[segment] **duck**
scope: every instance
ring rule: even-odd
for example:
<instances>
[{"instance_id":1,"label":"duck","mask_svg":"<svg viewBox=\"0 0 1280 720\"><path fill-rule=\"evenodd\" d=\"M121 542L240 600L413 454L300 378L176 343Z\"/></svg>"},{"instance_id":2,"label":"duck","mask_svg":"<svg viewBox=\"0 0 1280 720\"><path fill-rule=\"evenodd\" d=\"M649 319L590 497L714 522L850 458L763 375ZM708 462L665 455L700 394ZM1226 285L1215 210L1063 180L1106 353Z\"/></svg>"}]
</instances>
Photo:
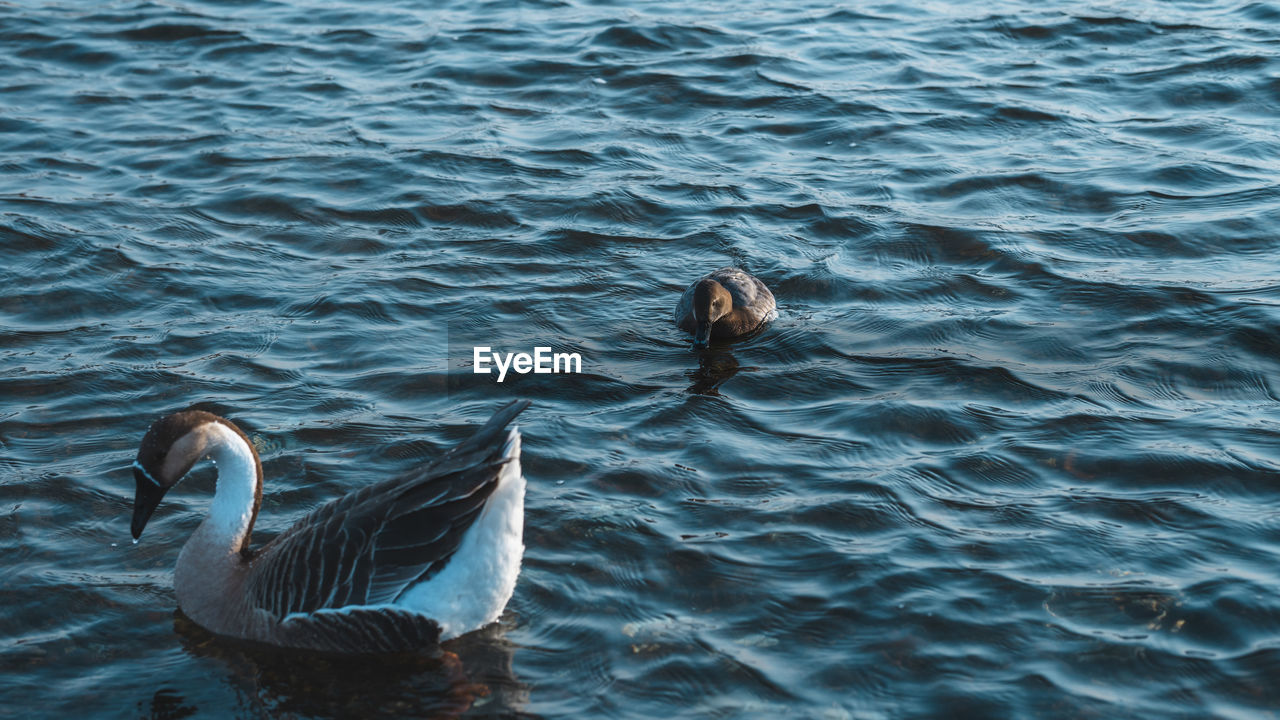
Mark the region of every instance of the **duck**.
<instances>
[{"instance_id":1,"label":"duck","mask_svg":"<svg viewBox=\"0 0 1280 720\"><path fill-rule=\"evenodd\" d=\"M172 579L178 606L189 619L215 634L276 646L345 654L414 652L425 650L496 621L512 596L522 560L525 482L520 465L521 438L518 427L507 427L530 403L519 399L503 406L469 438L434 460L399 476L371 483L313 509L262 547L254 548L250 536L262 505L263 467L256 449L246 434L230 420L202 410L185 410L164 416L147 430L132 466L136 487L131 529L135 544L164 496L203 458L211 459L217 467L216 488L208 513L181 549Z\"/></svg>"},{"instance_id":2,"label":"duck","mask_svg":"<svg viewBox=\"0 0 1280 720\"><path fill-rule=\"evenodd\" d=\"M694 334L694 347L705 347L711 339L722 340L737 338L750 334L777 317L775 297L763 282L745 271L732 267L725 267L714 271L697 280L684 291L675 310L675 322L681 329Z\"/></svg>"}]
</instances>

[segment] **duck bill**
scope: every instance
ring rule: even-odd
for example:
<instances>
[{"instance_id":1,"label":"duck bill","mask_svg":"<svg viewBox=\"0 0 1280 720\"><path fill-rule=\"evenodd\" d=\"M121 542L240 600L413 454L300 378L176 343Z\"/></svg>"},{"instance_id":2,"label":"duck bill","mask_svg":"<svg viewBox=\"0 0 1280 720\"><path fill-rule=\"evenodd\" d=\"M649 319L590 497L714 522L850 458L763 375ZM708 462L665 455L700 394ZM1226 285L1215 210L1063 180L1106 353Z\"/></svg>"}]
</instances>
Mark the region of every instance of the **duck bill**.
<instances>
[{"instance_id":1,"label":"duck bill","mask_svg":"<svg viewBox=\"0 0 1280 720\"><path fill-rule=\"evenodd\" d=\"M697 324L694 339L694 347L703 348L707 346L709 342L711 333L711 323L708 321L699 321Z\"/></svg>"},{"instance_id":2,"label":"duck bill","mask_svg":"<svg viewBox=\"0 0 1280 720\"><path fill-rule=\"evenodd\" d=\"M135 468L134 472L136 484L135 500L131 526L132 537L136 540L140 537L147 523L168 490L157 485Z\"/></svg>"}]
</instances>

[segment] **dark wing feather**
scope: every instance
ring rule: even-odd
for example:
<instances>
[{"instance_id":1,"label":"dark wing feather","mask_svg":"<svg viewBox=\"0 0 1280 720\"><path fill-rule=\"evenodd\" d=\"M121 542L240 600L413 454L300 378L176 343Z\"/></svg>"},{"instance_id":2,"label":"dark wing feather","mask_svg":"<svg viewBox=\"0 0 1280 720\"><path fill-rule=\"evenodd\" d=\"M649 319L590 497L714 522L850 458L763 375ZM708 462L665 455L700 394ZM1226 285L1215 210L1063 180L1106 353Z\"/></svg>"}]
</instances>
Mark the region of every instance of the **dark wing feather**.
<instances>
[{"instance_id":1,"label":"dark wing feather","mask_svg":"<svg viewBox=\"0 0 1280 720\"><path fill-rule=\"evenodd\" d=\"M391 603L409 586L434 574L445 566L497 484L499 472L509 459L503 456L509 434L505 427L529 405L528 401L515 401L502 408L473 436L420 470L366 487L317 508L287 529L252 559L245 592L253 605L281 619L292 613L307 613L328 608Z\"/></svg>"},{"instance_id":2,"label":"dark wing feather","mask_svg":"<svg viewBox=\"0 0 1280 720\"><path fill-rule=\"evenodd\" d=\"M440 634L439 624L418 614L393 608L359 608L345 611L323 612L296 616L282 622L279 627L281 644L291 647L342 653L377 653L413 651L431 647L438 643Z\"/></svg>"},{"instance_id":3,"label":"dark wing feather","mask_svg":"<svg viewBox=\"0 0 1280 720\"><path fill-rule=\"evenodd\" d=\"M761 281L744 271L731 267L726 267L715 271L709 277L713 278L729 291L735 308L751 308L764 305L772 300L772 295Z\"/></svg>"}]
</instances>

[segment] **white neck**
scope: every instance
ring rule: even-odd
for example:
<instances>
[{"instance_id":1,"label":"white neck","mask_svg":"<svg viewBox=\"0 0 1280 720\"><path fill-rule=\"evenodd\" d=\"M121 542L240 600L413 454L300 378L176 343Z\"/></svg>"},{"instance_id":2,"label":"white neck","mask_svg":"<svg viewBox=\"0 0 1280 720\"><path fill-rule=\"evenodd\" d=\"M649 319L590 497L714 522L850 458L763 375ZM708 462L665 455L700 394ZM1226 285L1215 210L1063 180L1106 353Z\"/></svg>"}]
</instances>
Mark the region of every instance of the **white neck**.
<instances>
[{"instance_id":1,"label":"white neck","mask_svg":"<svg viewBox=\"0 0 1280 720\"><path fill-rule=\"evenodd\" d=\"M204 535L207 542L238 551L253 523L255 499L258 489L257 465L253 450L241 436L221 423L211 423L203 427L207 433L206 452L217 467L218 474L215 494L208 516L197 531Z\"/></svg>"}]
</instances>

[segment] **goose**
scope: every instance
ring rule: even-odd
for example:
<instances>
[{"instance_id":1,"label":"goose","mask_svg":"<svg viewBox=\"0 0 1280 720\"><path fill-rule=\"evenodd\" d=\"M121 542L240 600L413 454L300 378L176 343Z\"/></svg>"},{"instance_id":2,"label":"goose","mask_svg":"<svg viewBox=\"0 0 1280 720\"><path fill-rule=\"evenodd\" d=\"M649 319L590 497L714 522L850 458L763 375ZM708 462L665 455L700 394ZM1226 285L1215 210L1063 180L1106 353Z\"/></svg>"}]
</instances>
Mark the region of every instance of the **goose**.
<instances>
[{"instance_id":1,"label":"goose","mask_svg":"<svg viewBox=\"0 0 1280 720\"><path fill-rule=\"evenodd\" d=\"M521 562L525 481L520 470L520 435L517 427L506 428L530 403L522 400L508 403L466 440L432 462L400 476L370 484L315 508L260 549L251 547L251 533L261 505L264 472L258 455L247 435L228 419L200 410L179 411L161 418L146 432L132 468L137 487L130 531L136 543L163 496L203 458L211 458L218 472L214 497L207 515L181 549L173 575L178 606L189 619L216 634L279 646L337 653L377 653L422 650L496 621L513 592Z\"/></svg>"},{"instance_id":2,"label":"goose","mask_svg":"<svg viewBox=\"0 0 1280 720\"><path fill-rule=\"evenodd\" d=\"M675 321L681 329L694 334L694 347L705 347L711 339L719 340L737 338L753 332L777 316L775 297L763 282L746 272L732 267L723 267L701 278L688 287L680 298L675 311Z\"/></svg>"}]
</instances>

